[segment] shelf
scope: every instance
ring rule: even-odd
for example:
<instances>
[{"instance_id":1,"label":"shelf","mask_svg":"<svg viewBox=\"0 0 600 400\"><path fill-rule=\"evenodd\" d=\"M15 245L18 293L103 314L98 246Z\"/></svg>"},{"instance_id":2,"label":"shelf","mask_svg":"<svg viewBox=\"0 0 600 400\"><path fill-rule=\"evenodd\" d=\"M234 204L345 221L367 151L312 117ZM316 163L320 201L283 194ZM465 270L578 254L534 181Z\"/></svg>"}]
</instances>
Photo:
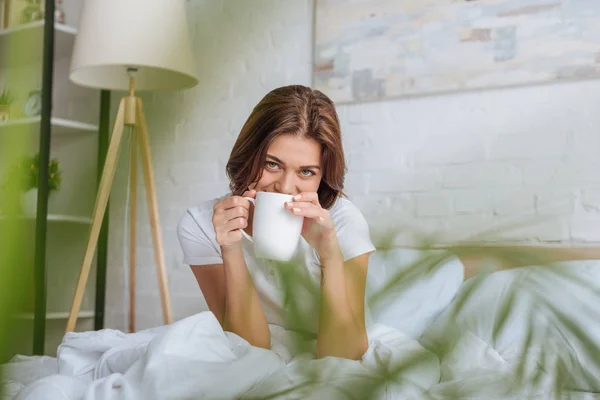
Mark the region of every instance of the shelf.
<instances>
[{"instance_id":1,"label":"shelf","mask_svg":"<svg viewBox=\"0 0 600 400\"><path fill-rule=\"evenodd\" d=\"M91 224L91 218L86 217L74 216L54 214L49 214L48 216L48 220L54 222L74 223L77 224L85 224L83 225Z\"/></svg>"},{"instance_id":2,"label":"shelf","mask_svg":"<svg viewBox=\"0 0 600 400\"><path fill-rule=\"evenodd\" d=\"M37 62L42 63L43 35L43 30L45 22L42 20L8 28L0 31L0 53L2 56L0 59L0 68ZM72 51L77 30L67 25L59 24L55 24L55 60L70 56Z\"/></svg>"},{"instance_id":3,"label":"shelf","mask_svg":"<svg viewBox=\"0 0 600 400\"><path fill-rule=\"evenodd\" d=\"M86 217L65 215L57 214L48 214L47 220L51 222L62 223L69 223L87 225L91 224L91 218ZM20 216L17 218L24 220L28 220L35 221L35 216ZM0 221L5 220L6 216L0 215Z\"/></svg>"},{"instance_id":4,"label":"shelf","mask_svg":"<svg viewBox=\"0 0 600 400\"><path fill-rule=\"evenodd\" d=\"M69 315L69 312L51 312L46 314L46 320L57 320L68 319ZM85 318L95 318L95 311L80 311L78 315L78 319ZM34 313L26 313L24 314L17 314L15 317L19 319L34 319Z\"/></svg>"},{"instance_id":5,"label":"shelf","mask_svg":"<svg viewBox=\"0 0 600 400\"><path fill-rule=\"evenodd\" d=\"M91 124L76 121L51 117L52 135L66 135L89 134L98 132L98 126ZM1 133L30 125L38 125L41 121L41 116L26 118L11 120L4 122L0 122L0 133Z\"/></svg>"}]
</instances>

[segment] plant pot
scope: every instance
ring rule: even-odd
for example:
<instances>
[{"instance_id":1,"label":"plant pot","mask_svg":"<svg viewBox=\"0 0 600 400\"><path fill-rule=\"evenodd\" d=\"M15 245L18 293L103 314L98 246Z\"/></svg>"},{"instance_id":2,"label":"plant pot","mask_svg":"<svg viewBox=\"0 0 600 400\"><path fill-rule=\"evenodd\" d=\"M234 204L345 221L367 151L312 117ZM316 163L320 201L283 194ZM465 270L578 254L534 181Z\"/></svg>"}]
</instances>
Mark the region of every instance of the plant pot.
<instances>
[{"instance_id":1,"label":"plant pot","mask_svg":"<svg viewBox=\"0 0 600 400\"><path fill-rule=\"evenodd\" d=\"M0 105L0 122L4 122L9 120L10 112L9 114L10 107L6 105Z\"/></svg>"},{"instance_id":2,"label":"plant pot","mask_svg":"<svg viewBox=\"0 0 600 400\"><path fill-rule=\"evenodd\" d=\"M21 195L21 205L22 211L25 216L31 217L35 217L37 213L37 205L38 189L34 188L26 192Z\"/></svg>"}]
</instances>

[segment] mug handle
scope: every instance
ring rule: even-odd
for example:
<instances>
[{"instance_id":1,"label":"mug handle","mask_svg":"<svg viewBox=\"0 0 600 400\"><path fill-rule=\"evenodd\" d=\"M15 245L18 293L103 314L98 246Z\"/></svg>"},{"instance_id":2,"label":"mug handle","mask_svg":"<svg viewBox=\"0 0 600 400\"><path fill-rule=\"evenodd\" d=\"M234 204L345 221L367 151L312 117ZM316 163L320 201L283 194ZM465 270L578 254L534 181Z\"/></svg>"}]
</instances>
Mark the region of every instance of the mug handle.
<instances>
[{"instance_id":1,"label":"mug handle","mask_svg":"<svg viewBox=\"0 0 600 400\"><path fill-rule=\"evenodd\" d=\"M252 243L254 243L252 236L248 235L243 229L239 229L243 236L247 239ZM255 199L250 197L245 197L243 198L249 201L254 205L255 205Z\"/></svg>"}]
</instances>

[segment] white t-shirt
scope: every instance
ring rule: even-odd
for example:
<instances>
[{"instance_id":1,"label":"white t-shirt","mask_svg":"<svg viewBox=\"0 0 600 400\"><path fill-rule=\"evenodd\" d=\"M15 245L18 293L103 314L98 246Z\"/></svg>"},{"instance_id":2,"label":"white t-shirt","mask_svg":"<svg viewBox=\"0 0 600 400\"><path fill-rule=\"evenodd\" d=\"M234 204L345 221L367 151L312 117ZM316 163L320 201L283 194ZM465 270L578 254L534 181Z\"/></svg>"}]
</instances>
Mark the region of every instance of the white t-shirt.
<instances>
[{"instance_id":1,"label":"white t-shirt","mask_svg":"<svg viewBox=\"0 0 600 400\"><path fill-rule=\"evenodd\" d=\"M272 261L256 257L252 243L243 238L243 251L246 264L268 323L278 325L290 329L316 334L320 300L320 291L297 290L293 292L300 309L300 315L304 316L301 321L286 321L285 302L285 290L280 275L276 269L281 266ZM206 265L223 263L220 245L216 242L216 236L212 222L214 204L226 196L202 203L196 207L189 208L178 224L178 238L184 254L183 262L190 265ZM345 261L375 250L370 238L368 225L362 213L348 200L339 197L329 211L335 227L341 252ZM301 237L292 264L300 268L298 272L310 282L313 288L319 289L321 281L321 270L319 257L315 250Z\"/></svg>"}]
</instances>

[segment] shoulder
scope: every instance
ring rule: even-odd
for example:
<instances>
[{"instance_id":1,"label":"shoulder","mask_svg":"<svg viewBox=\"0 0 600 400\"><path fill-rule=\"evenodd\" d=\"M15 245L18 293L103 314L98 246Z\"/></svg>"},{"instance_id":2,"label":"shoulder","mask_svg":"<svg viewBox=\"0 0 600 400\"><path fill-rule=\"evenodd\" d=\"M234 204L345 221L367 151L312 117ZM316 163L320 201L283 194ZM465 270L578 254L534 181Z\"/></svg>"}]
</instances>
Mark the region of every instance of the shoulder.
<instances>
[{"instance_id":1,"label":"shoulder","mask_svg":"<svg viewBox=\"0 0 600 400\"><path fill-rule=\"evenodd\" d=\"M220 197L205 201L195 206L188 208L180 219L177 228L178 232L187 231L193 231L204 230L208 227L212 228L213 206L219 201L228 196L228 194Z\"/></svg>"},{"instance_id":2,"label":"shoulder","mask_svg":"<svg viewBox=\"0 0 600 400\"><path fill-rule=\"evenodd\" d=\"M340 197L336 201L332 207L329 211L331 217L334 224L336 228L341 227L348 224L362 224L366 225L367 223L362 213L351 201L346 198Z\"/></svg>"},{"instance_id":3,"label":"shoulder","mask_svg":"<svg viewBox=\"0 0 600 400\"><path fill-rule=\"evenodd\" d=\"M184 255L183 262L190 265L201 265L218 264L222 263L222 259L219 246L216 240L216 235L212 221L214 204L219 201L222 197L200 203L196 206L188 208L180 220L177 227L177 235Z\"/></svg>"},{"instance_id":4,"label":"shoulder","mask_svg":"<svg viewBox=\"0 0 600 400\"><path fill-rule=\"evenodd\" d=\"M370 238L370 234L368 224L362 213L349 199L339 197L330 210L330 215L334 224L340 247L345 261L365 253L370 253L375 250Z\"/></svg>"}]
</instances>

